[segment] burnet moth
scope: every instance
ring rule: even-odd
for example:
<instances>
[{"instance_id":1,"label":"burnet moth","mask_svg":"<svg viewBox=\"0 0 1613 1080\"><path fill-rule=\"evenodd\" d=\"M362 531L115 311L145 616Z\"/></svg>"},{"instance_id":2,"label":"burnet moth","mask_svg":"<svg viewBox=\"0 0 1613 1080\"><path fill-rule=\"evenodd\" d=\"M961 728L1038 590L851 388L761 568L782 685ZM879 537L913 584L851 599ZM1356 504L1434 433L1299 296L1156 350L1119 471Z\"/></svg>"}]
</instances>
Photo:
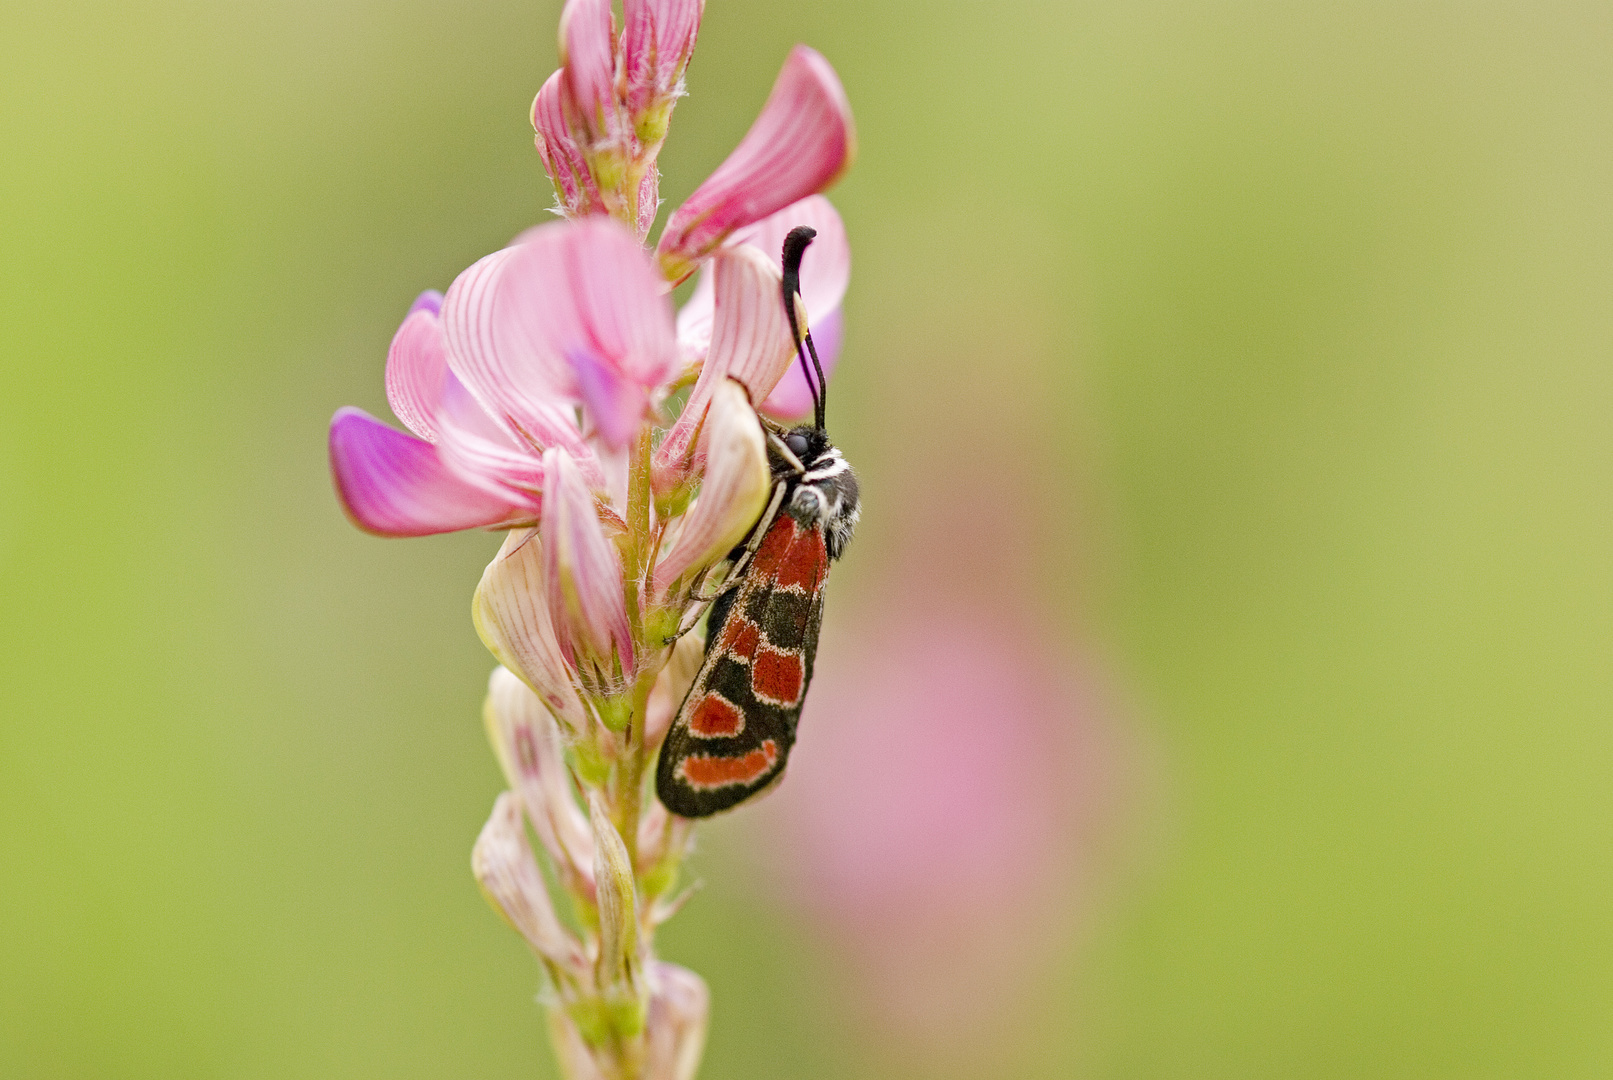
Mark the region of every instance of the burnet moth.
<instances>
[{"instance_id":1,"label":"burnet moth","mask_svg":"<svg viewBox=\"0 0 1613 1080\"><path fill-rule=\"evenodd\" d=\"M783 774L813 671L823 609L823 591L831 561L839 559L860 517L858 483L850 466L829 440L825 428L826 385L810 332L802 332L797 314L801 260L816 231L804 226L790 231L783 245L782 296L799 361L813 395L815 423L787 429L766 423L774 493L750 535L727 556L729 569L709 609L705 656L663 744L656 775L658 799L672 812L685 817L704 817L730 808L774 784Z\"/></svg>"}]
</instances>

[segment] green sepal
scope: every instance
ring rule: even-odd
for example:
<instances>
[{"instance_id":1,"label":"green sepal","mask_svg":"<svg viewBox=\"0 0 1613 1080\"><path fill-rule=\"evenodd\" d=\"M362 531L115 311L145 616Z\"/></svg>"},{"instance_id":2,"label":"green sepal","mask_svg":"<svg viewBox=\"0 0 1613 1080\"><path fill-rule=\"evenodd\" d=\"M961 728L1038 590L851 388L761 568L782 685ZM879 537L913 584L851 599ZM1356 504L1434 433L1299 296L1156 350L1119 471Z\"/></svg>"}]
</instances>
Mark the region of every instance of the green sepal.
<instances>
[{"instance_id":1,"label":"green sepal","mask_svg":"<svg viewBox=\"0 0 1613 1080\"><path fill-rule=\"evenodd\" d=\"M566 751L568 763L582 785L586 787L601 788L605 786L611 771L611 764L593 742L580 740L567 746Z\"/></svg>"}]
</instances>

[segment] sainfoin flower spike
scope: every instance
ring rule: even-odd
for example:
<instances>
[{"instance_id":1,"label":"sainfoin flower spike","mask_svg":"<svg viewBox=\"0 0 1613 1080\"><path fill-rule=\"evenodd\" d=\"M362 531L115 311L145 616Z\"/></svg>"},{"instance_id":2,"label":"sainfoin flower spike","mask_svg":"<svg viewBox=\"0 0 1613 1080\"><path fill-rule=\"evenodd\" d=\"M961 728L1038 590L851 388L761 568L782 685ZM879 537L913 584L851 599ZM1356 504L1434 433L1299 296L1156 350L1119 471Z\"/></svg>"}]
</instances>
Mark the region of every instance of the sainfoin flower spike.
<instances>
[{"instance_id":1,"label":"sainfoin flower spike","mask_svg":"<svg viewBox=\"0 0 1613 1080\"><path fill-rule=\"evenodd\" d=\"M814 353L826 376L835 366L851 258L843 222L822 191L850 165L856 137L846 96L828 60L804 45L792 51L750 133L650 242L660 192L658 159L698 41L704 0L624 0L619 26L608 0L567 0L559 28L561 67L542 83L531 105L537 150L555 191L557 220L534 226L461 272L444 293L423 292L404 316L385 358L385 396L402 429L354 407L338 410L329 429L330 468L346 514L366 532L399 538L475 528L502 532L502 543L474 590L472 623L499 663L489 683L483 721L507 784L472 851L472 871L490 902L531 946L547 985L542 997L556 1057L568 1080L692 1080L704 1045L709 995L699 976L655 957L654 932L689 896L677 884L695 820L764 786L722 787L759 760L781 771L810 675L829 560L838 556L857 514L856 481L820 425L826 386L803 375ZM723 792L667 802L645 781L658 758ZM754 749L711 726L713 695L726 695L768 740ZM752 640L734 609L779 600ZM791 230L816 241L788 267L779 264ZM673 311L672 287L696 271L701 275L682 311ZM741 683L713 676L724 657L757 675ZM818 412L818 426L786 428L773 421Z\"/></svg>"}]
</instances>

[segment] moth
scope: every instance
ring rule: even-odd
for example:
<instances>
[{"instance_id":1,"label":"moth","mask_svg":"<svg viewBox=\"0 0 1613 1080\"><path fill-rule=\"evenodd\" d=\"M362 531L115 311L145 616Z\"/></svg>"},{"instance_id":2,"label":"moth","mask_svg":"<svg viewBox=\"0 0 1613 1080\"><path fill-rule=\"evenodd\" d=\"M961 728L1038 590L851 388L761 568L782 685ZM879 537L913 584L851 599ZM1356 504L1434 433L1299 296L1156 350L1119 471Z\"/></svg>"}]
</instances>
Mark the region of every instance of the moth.
<instances>
[{"instance_id":1,"label":"moth","mask_svg":"<svg viewBox=\"0 0 1613 1080\"><path fill-rule=\"evenodd\" d=\"M771 786L783 775L813 670L822 619L823 591L831 562L840 558L860 517L859 489L855 474L825 431L826 386L810 332L802 332L797 314L800 263L816 231L804 226L789 232L783 247L782 296L797 355L813 395L815 423L786 429L766 423L773 492L767 508L746 538L727 555L731 567L709 610L705 656L661 749L656 778L658 799L673 813L686 817L704 817L730 808Z\"/></svg>"}]
</instances>

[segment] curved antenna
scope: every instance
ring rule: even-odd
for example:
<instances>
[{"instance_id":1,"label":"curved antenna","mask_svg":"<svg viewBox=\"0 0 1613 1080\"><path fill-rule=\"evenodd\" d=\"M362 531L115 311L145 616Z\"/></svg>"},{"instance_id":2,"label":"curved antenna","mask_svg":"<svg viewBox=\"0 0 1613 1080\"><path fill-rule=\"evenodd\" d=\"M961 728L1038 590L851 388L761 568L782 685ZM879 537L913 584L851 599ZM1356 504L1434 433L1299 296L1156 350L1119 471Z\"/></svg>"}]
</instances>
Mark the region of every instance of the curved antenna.
<instances>
[{"instance_id":1,"label":"curved antenna","mask_svg":"<svg viewBox=\"0 0 1613 1080\"><path fill-rule=\"evenodd\" d=\"M799 281L800 265L806 249L816 236L816 230L808 226L800 226L791 230L784 240L782 256L783 266L781 288L785 310L800 363L810 391L813 395L815 427L820 431L825 430L826 398L826 383L809 329L803 334L797 318L796 299L800 294ZM811 367L807 362L808 353L811 358Z\"/></svg>"}]
</instances>

